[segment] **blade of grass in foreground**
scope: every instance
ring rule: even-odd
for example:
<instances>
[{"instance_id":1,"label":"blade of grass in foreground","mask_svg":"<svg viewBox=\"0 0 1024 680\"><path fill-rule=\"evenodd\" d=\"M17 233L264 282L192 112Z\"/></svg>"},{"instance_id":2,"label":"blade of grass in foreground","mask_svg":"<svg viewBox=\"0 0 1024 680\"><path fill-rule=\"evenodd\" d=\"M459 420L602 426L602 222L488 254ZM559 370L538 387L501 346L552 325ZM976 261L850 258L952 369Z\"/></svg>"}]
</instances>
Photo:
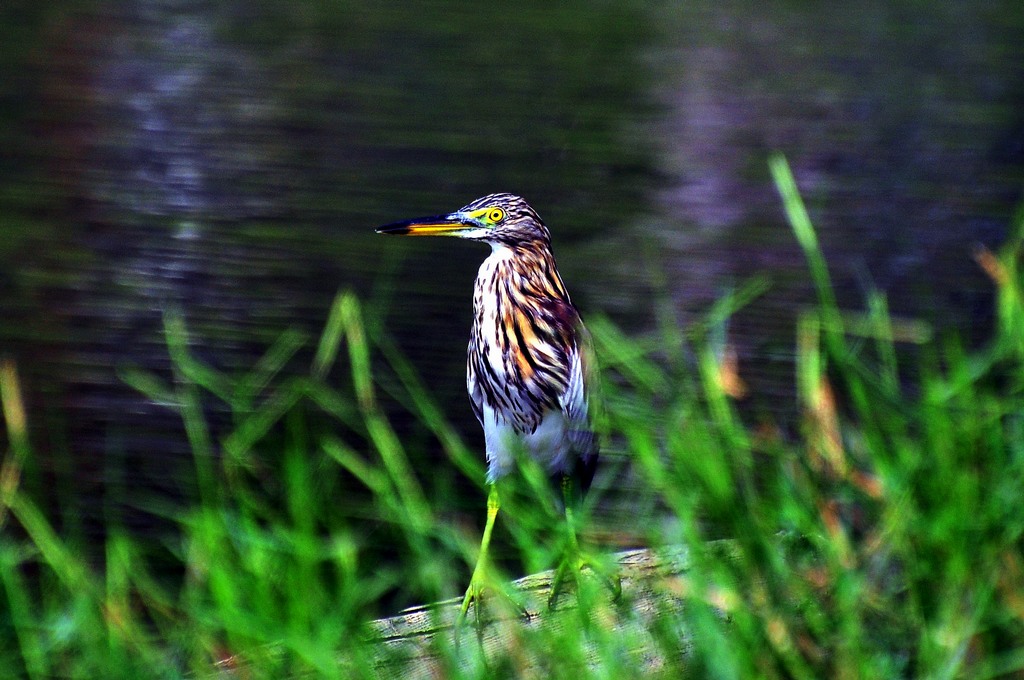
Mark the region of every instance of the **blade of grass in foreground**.
<instances>
[{"instance_id":1,"label":"blade of grass in foreground","mask_svg":"<svg viewBox=\"0 0 1024 680\"><path fill-rule=\"evenodd\" d=\"M794 234L808 262L813 280L824 312L830 316L838 314L838 306L825 259L821 251L816 234L788 163L782 154L776 153L769 157L769 169L783 202L783 206Z\"/></svg>"},{"instance_id":2,"label":"blade of grass in foreground","mask_svg":"<svg viewBox=\"0 0 1024 680\"><path fill-rule=\"evenodd\" d=\"M10 449L0 465L0 530L5 525L8 507L19 487L23 467L29 455L29 446L26 419L16 368L13 361L6 359L0 362L0 398Z\"/></svg>"},{"instance_id":3,"label":"blade of grass in foreground","mask_svg":"<svg viewBox=\"0 0 1024 680\"><path fill-rule=\"evenodd\" d=\"M344 329L357 399L369 434L403 502L407 515L416 533L425 534L433 522L431 511L409 462L400 440L379 408L375 394L375 387L371 369L369 345L362 322L359 301L351 294L344 294L339 305L340 326Z\"/></svg>"}]
</instances>

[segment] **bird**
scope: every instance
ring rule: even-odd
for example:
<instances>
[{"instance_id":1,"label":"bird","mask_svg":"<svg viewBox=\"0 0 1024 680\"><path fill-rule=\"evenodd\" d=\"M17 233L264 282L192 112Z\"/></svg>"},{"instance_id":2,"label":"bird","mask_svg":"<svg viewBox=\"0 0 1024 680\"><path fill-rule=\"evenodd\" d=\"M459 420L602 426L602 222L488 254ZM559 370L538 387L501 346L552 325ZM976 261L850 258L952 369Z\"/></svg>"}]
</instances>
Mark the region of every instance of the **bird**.
<instances>
[{"instance_id":1,"label":"bird","mask_svg":"<svg viewBox=\"0 0 1024 680\"><path fill-rule=\"evenodd\" d=\"M537 212L522 197L509 193L494 193L477 199L451 213L396 222L377 228L377 233L406 236L448 236L486 243L492 248L476 275L473 296L473 317L467 353L467 387L473 411L484 432L488 482L487 518L476 563L459 614L464 619L471 602L479 602L484 587L490 539L500 506L498 482L516 468L517 455L526 454L561 482L569 546L553 580L550 607L563 579L585 565L595 566L579 552L572 511L574 488L582 495L593 481L600 447L593 425L595 392L595 365L590 337L557 269L548 228Z\"/></svg>"}]
</instances>

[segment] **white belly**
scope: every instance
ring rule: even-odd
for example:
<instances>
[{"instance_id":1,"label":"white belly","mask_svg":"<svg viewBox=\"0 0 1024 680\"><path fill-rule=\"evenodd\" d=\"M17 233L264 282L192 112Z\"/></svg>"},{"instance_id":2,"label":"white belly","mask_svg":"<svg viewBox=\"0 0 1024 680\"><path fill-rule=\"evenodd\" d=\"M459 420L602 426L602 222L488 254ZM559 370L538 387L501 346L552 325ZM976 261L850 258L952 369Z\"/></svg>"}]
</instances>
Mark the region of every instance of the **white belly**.
<instances>
[{"instance_id":1,"label":"white belly","mask_svg":"<svg viewBox=\"0 0 1024 680\"><path fill-rule=\"evenodd\" d=\"M538 462L551 474L570 471L569 454L571 449L566 418L562 411L552 410L547 412L541 422L533 432L525 434L519 433L508 423L500 419L494 410L485 405L483 409L483 425L488 463L488 481L493 482L512 471L518 456L526 455Z\"/></svg>"}]
</instances>

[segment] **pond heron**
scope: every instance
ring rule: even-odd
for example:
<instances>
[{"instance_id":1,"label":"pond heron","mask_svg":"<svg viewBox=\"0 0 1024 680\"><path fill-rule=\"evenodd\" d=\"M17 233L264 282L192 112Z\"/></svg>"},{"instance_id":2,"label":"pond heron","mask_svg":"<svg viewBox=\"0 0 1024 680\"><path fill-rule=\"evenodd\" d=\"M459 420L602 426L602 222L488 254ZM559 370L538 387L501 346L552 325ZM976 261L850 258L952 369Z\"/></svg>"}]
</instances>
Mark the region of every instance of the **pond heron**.
<instances>
[{"instance_id":1,"label":"pond heron","mask_svg":"<svg viewBox=\"0 0 1024 680\"><path fill-rule=\"evenodd\" d=\"M582 494L592 481L598 457L598 442L592 426L591 390L594 384L589 336L557 270L551 247L549 231L535 210L519 196L501 192L479 198L452 213L397 222L376 229L381 234L417 236L451 236L489 243L492 251L480 267L474 286L472 327L468 346L467 385L474 412L484 430L489 484L486 522L477 561L459 615L464 617L471 602L478 601L484 585L488 549L500 502L496 483L514 468L518 452L528 455L553 476L561 479L568 533L567 550L555 574L549 604L553 602L562 579L592 561L582 556L574 533L571 497L574 479ZM617 595L617 585L610 586Z\"/></svg>"}]
</instances>

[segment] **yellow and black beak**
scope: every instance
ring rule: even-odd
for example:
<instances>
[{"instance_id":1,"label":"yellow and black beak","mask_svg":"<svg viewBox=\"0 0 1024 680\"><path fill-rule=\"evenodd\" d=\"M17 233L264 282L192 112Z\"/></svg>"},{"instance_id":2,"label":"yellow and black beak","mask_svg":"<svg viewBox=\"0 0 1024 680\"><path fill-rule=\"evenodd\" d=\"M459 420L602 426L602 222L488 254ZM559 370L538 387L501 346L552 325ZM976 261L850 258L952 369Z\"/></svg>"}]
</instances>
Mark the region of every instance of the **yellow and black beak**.
<instances>
[{"instance_id":1,"label":"yellow and black beak","mask_svg":"<svg viewBox=\"0 0 1024 680\"><path fill-rule=\"evenodd\" d=\"M460 213L455 213L448 215L425 217L388 224L377 228L375 232L390 235L433 236L458 236L460 232L478 228L478 224L470 220L467 216Z\"/></svg>"}]
</instances>

